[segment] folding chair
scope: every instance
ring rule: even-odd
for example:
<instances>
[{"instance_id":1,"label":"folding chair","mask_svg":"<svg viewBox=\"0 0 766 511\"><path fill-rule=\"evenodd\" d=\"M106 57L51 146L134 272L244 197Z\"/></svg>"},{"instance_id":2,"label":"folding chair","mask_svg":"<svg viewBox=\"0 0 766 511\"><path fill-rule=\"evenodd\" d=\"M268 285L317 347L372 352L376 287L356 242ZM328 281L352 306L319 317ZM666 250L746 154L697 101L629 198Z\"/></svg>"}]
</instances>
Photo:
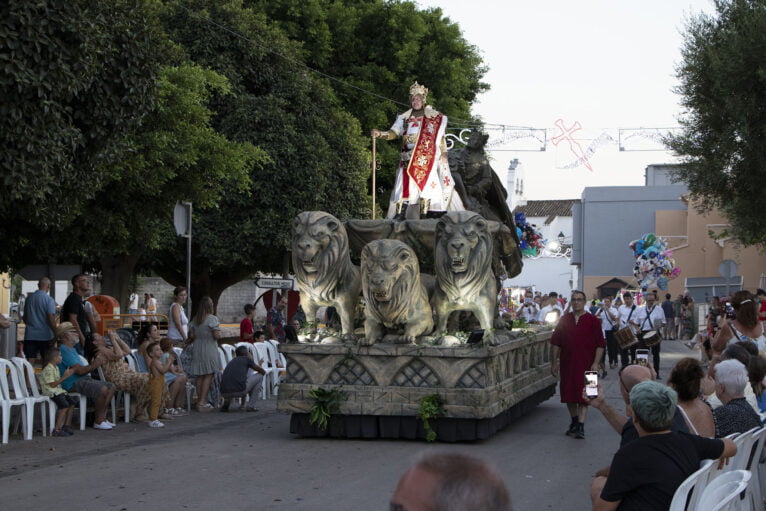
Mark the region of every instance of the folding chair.
<instances>
[{"instance_id":1,"label":"folding chair","mask_svg":"<svg viewBox=\"0 0 766 511\"><path fill-rule=\"evenodd\" d=\"M27 414L28 420L31 420L30 411L33 415L35 405L40 404L42 423L42 430L43 436L46 436L48 431L52 434L55 427L55 416L57 407L50 397L40 394L37 383L33 366L25 358L13 357L11 360L17 369L20 386L21 397L28 400Z\"/></svg>"}]
</instances>

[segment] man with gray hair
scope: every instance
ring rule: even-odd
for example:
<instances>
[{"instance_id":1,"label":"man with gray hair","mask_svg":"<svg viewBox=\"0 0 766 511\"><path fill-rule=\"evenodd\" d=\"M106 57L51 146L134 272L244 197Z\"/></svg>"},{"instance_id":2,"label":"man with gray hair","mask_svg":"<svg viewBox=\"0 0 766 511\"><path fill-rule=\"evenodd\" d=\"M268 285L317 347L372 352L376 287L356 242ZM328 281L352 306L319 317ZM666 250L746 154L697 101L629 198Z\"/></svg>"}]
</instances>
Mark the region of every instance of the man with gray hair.
<instances>
[{"instance_id":1,"label":"man with gray hair","mask_svg":"<svg viewBox=\"0 0 766 511\"><path fill-rule=\"evenodd\" d=\"M630 393L631 407L629 411L633 418L640 437L620 448L613 458L610 471L600 495L592 495L594 510L605 511L618 509L631 510L668 509L678 486L690 475L698 469L702 459L725 459L736 454L736 446L731 439L716 440L670 430L677 403L677 396L674 390L658 382L644 381L634 386ZM593 480L592 486L599 486L602 481Z\"/></svg>"},{"instance_id":2,"label":"man with gray hair","mask_svg":"<svg viewBox=\"0 0 766 511\"><path fill-rule=\"evenodd\" d=\"M424 456L402 476L392 497L390 504L390 511L461 511L474 510L511 511L510 497L504 483L496 470L481 460L461 454L436 454Z\"/></svg>"},{"instance_id":3,"label":"man with gray hair","mask_svg":"<svg viewBox=\"0 0 766 511\"><path fill-rule=\"evenodd\" d=\"M716 395L723 405L713 410L717 438L721 438L733 433L741 433L762 425L759 415L755 411L745 398L745 389L749 382L746 368L739 360L730 359L717 363L714 368L716 385L715 390Z\"/></svg>"}]
</instances>

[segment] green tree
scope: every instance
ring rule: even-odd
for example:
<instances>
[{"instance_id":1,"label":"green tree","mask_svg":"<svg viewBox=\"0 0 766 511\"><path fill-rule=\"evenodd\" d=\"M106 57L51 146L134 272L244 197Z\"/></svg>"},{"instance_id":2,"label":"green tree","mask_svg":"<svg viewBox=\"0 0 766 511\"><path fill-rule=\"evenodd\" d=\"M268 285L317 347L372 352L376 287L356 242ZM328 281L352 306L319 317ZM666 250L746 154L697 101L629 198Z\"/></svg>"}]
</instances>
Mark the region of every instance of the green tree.
<instances>
[{"instance_id":1,"label":"green tree","mask_svg":"<svg viewBox=\"0 0 766 511\"><path fill-rule=\"evenodd\" d=\"M0 267L19 265L19 250L34 249L38 241L33 234L50 229L63 230L83 212L84 207L114 176L114 168L131 150L126 141L154 106L156 78L166 43L151 15L153 6L150 0L92 2L84 0L45 2L11 0L0 4L0 67L0 170L0 216L4 220L0 226Z\"/></svg>"},{"instance_id":2,"label":"green tree","mask_svg":"<svg viewBox=\"0 0 766 511\"><path fill-rule=\"evenodd\" d=\"M762 0L715 0L715 15L702 14L692 17L687 23L681 63L677 73L681 83L676 91L681 95L684 111L680 119L683 129L680 135L668 138L667 144L683 158L683 165L677 173L679 179L686 182L696 203L702 212L718 209L726 216L731 224L728 234L747 244L761 244L766 242L766 220L757 212L758 205L766 202L766 65L766 2Z\"/></svg>"},{"instance_id":3,"label":"green tree","mask_svg":"<svg viewBox=\"0 0 766 511\"><path fill-rule=\"evenodd\" d=\"M194 209L192 297L194 304L205 293L216 301L225 288L260 270L279 273L286 272L292 219L302 210L322 209L344 218L368 215L369 206L364 183L368 174L364 142L358 122L341 107L333 91L322 78L311 73L301 64L303 55L300 45L289 40L280 28L270 23L263 13L244 7L241 1L169 1L162 20L170 36L198 64L212 69L228 78L234 95L216 97L214 127L232 140L250 142L265 151L270 160L250 169L250 184L247 190L228 188L216 204ZM170 283L184 283L184 240L176 240L157 258L154 269ZM236 35L219 27L236 30Z\"/></svg>"}]
</instances>

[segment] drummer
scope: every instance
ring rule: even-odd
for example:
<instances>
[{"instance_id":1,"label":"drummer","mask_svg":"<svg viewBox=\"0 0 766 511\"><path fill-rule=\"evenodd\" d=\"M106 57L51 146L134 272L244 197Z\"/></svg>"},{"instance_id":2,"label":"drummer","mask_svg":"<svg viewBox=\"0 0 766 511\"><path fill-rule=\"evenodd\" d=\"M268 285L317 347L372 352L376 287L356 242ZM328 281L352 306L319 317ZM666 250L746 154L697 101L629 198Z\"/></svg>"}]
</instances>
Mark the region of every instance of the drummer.
<instances>
[{"instance_id":1,"label":"drummer","mask_svg":"<svg viewBox=\"0 0 766 511\"><path fill-rule=\"evenodd\" d=\"M627 291L623 293L623 305L618 307L618 311L620 318L620 328L630 327L634 334L638 332L638 323L636 322L637 314L637 307L633 302L633 297L631 293ZM622 368L630 364L635 364L636 360L635 353L636 345L634 344L627 348L621 348L620 355Z\"/></svg>"},{"instance_id":2,"label":"drummer","mask_svg":"<svg viewBox=\"0 0 766 511\"><path fill-rule=\"evenodd\" d=\"M644 296L646 304L636 310L636 321L639 326L640 333L638 347L642 349L650 349L653 357L653 364L657 374L657 379L660 379L660 340L659 336L662 329L666 322L664 313L661 306L657 306L657 295L653 292L647 292ZM651 346L647 346L644 342L644 337L657 336L656 343Z\"/></svg>"}]
</instances>

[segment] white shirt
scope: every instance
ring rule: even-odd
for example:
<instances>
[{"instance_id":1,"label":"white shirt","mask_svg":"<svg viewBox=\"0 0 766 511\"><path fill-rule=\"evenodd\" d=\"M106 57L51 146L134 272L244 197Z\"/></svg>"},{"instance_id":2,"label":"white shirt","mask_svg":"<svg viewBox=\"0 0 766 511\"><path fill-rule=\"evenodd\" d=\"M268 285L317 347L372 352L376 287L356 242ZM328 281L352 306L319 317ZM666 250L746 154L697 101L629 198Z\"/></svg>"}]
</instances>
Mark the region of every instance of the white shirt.
<instances>
[{"instance_id":1,"label":"white shirt","mask_svg":"<svg viewBox=\"0 0 766 511\"><path fill-rule=\"evenodd\" d=\"M529 304L523 303L516 311L518 315L519 315L528 323L536 320L540 311L539 306L533 302Z\"/></svg>"},{"instance_id":2,"label":"white shirt","mask_svg":"<svg viewBox=\"0 0 766 511\"><path fill-rule=\"evenodd\" d=\"M666 322L664 313L661 306L654 304L651 309L647 306L638 307L634 314L635 322L639 324L639 330L644 332L649 331L656 330L655 325L664 325Z\"/></svg>"},{"instance_id":3,"label":"white shirt","mask_svg":"<svg viewBox=\"0 0 766 511\"><path fill-rule=\"evenodd\" d=\"M138 307L138 301L139 299L138 294L134 293L133 292L130 296L129 301L129 309L137 309Z\"/></svg>"},{"instance_id":4,"label":"white shirt","mask_svg":"<svg viewBox=\"0 0 766 511\"><path fill-rule=\"evenodd\" d=\"M548 305L542 308L538 314L537 318L538 322L542 323L546 323L546 315L555 309L559 312L559 318L563 315L563 311L560 305L558 303L554 305Z\"/></svg>"},{"instance_id":5,"label":"white shirt","mask_svg":"<svg viewBox=\"0 0 766 511\"><path fill-rule=\"evenodd\" d=\"M612 320L610 316L604 312L603 306L602 305L596 313L595 316L601 320L603 333L612 330L612 326L615 324L620 325L620 317L618 309L612 306L608 307L608 312L612 314L616 319Z\"/></svg>"},{"instance_id":6,"label":"white shirt","mask_svg":"<svg viewBox=\"0 0 766 511\"><path fill-rule=\"evenodd\" d=\"M620 324L621 328L625 328L628 324L628 318L630 318L630 322L635 322L638 312L638 308L635 304L630 307L626 305L620 306L618 310L620 318ZM636 331L636 326L630 325L635 334ZM634 309L631 316L631 311L632 307Z\"/></svg>"}]
</instances>

